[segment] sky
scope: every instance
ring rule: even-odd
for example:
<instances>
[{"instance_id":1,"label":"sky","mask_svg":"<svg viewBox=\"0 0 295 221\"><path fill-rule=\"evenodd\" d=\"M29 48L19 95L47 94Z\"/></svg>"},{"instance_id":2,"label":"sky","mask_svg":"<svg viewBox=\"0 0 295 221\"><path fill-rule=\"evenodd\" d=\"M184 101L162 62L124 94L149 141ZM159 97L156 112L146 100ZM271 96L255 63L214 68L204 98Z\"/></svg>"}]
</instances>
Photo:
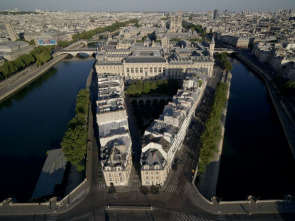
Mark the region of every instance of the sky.
<instances>
[{"instance_id":1,"label":"sky","mask_svg":"<svg viewBox=\"0 0 295 221\"><path fill-rule=\"evenodd\" d=\"M242 11L247 9L251 11L276 11L279 9L288 9L295 8L295 0L0 0L0 10L5 10L17 8L23 11L30 11L37 9L55 11L61 11L65 10L74 11L177 11L181 10L186 11L210 11L215 9L222 10L228 9L230 11Z\"/></svg>"}]
</instances>

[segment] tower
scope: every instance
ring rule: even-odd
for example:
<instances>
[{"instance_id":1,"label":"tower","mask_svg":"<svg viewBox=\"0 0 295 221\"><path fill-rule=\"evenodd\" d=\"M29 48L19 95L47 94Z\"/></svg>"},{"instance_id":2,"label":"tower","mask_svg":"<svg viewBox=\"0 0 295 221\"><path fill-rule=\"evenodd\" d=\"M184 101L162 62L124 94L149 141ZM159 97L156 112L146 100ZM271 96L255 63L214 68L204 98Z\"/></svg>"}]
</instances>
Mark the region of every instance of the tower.
<instances>
[{"instance_id":1,"label":"tower","mask_svg":"<svg viewBox=\"0 0 295 221\"><path fill-rule=\"evenodd\" d=\"M18 39L17 36L10 23L6 23L4 24L5 26L9 37L12 42L16 41Z\"/></svg>"},{"instance_id":2,"label":"tower","mask_svg":"<svg viewBox=\"0 0 295 221\"><path fill-rule=\"evenodd\" d=\"M214 12L213 19L216 20L219 18L219 11L218 10L214 10Z\"/></svg>"},{"instance_id":3,"label":"tower","mask_svg":"<svg viewBox=\"0 0 295 221\"><path fill-rule=\"evenodd\" d=\"M182 30L182 12L178 12L178 14L176 15L172 15L170 18L170 32L176 32L180 30L181 32Z\"/></svg>"},{"instance_id":4,"label":"tower","mask_svg":"<svg viewBox=\"0 0 295 221\"><path fill-rule=\"evenodd\" d=\"M215 43L214 36L213 36L211 41L209 49L210 57L213 58L213 56L215 48Z\"/></svg>"}]
</instances>

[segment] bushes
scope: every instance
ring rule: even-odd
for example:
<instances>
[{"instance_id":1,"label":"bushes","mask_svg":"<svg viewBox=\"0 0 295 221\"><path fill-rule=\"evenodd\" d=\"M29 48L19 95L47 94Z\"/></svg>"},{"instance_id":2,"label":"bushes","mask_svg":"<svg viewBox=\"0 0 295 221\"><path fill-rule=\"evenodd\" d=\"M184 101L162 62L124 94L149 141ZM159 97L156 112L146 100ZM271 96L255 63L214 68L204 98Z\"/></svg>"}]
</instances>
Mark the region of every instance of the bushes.
<instances>
[{"instance_id":1,"label":"bushes","mask_svg":"<svg viewBox=\"0 0 295 221\"><path fill-rule=\"evenodd\" d=\"M85 169L85 165L80 162L83 160L87 150L87 146L86 141L88 136L87 133L87 122L89 102L89 93L87 89L83 89L78 93L76 101L76 106L75 110L76 114L70 121L68 124L68 129L65 134L63 138L61 143L62 151L64 152L65 158L69 161L76 167L79 172Z\"/></svg>"},{"instance_id":2,"label":"bushes","mask_svg":"<svg viewBox=\"0 0 295 221\"><path fill-rule=\"evenodd\" d=\"M154 92L158 93L162 93L172 95L176 93L178 88L178 84L177 80L171 79L167 80L149 81L144 81L138 80L132 83L127 89L126 93L130 95L141 95L142 93L147 94Z\"/></svg>"},{"instance_id":3,"label":"bushes","mask_svg":"<svg viewBox=\"0 0 295 221\"><path fill-rule=\"evenodd\" d=\"M224 52L220 53L216 53L218 54L216 55L218 60L221 61L225 70L230 71L233 69L231 62L227 60L227 54Z\"/></svg>"},{"instance_id":4,"label":"bushes","mask_svg":"<svg viewBox=\"0 0 295 221\"><path fill-rule=\"evenodd\" d=\"M210 159L213 157L214 153L218 151L217 145L221 138L221 123L220 123L222 111L227 101L227 93L228 87L225 83L221 82L217 87L215 94L215 97L211 113L210 113L208 121L206 123L206 128L204 132L201 137L201 141L203 146L201 150L200 151L200 158L198 166L199 168L199 172L202 173L205 171L206 166L210 163Z\"/></svg>"}]
</instances>

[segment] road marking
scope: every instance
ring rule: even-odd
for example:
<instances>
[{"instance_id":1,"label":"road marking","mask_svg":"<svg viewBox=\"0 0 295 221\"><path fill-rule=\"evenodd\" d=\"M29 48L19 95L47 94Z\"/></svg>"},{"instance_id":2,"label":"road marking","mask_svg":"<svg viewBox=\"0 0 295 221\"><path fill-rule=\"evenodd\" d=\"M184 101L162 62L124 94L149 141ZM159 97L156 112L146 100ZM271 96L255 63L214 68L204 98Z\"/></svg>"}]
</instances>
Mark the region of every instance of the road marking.
<instances>
[{"instance_id":1,"label":"road marking","mask_svg":"<svg viewBox=\"0 0 295 221\"><path fill-rule=\"evenodd\" d=\"M57 214L49 214L48 216L47 214L46 220L49 221L56 221L56 220L58 216Z\"/></svg>"}]
</instances>

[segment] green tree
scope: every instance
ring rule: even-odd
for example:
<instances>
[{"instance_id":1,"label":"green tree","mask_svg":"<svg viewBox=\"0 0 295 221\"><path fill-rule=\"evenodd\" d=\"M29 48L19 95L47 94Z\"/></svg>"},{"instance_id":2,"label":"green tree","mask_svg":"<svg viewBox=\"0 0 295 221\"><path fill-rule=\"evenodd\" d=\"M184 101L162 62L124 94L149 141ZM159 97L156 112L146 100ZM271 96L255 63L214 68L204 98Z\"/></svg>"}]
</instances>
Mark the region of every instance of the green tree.
<instances>
[{"instance_id":1,"label":"green tree","mask_svg":"<svg viewBox=\"0 0 295 221\"><path fill-rule=\"evenodd\" d=\"M76 103L76 109L75 107L76 114L70 121L68 124L68 129L65 134L62 140L61 145L63 151L66 159L77 168L78 171L81 171L85 169L83 162L87 149L87 145L86 141L88 136L87 129L88 131L87 122L89 103L89 93L87 89L84 89L79 92L77 96Z\"/></svg>"}]
</instances>

